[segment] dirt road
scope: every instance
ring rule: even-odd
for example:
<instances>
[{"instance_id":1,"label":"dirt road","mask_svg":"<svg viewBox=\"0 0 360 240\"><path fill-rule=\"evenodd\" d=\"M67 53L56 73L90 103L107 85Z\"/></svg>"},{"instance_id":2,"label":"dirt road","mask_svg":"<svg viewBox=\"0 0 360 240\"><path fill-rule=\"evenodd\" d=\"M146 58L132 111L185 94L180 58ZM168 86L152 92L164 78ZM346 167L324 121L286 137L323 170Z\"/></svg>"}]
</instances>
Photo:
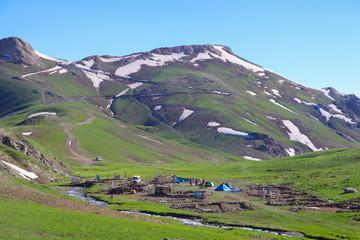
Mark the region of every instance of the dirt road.
<instances>
[{"instance_id":1,"label":"dirt road","mask_svg":"<svg viewBox=\"0 0 360 240\"><path fill-rule=\"evenodd\" d=\"M71 133L71 130L74 125L78 125L91 124L94 120L95 119L91 111L87 109L87 110L84 111L88 114L89 118L82 122L74 124L69 123L65 123L64 126L64 132L68 135L66 143L69 147L70 152L75 156L63 156L68 158L72 158L76 160L81 164L86 165L91 165L93 160L83 155L79 152L80 147L80 143L78 139Z\"/></svg>"}]
</instances>

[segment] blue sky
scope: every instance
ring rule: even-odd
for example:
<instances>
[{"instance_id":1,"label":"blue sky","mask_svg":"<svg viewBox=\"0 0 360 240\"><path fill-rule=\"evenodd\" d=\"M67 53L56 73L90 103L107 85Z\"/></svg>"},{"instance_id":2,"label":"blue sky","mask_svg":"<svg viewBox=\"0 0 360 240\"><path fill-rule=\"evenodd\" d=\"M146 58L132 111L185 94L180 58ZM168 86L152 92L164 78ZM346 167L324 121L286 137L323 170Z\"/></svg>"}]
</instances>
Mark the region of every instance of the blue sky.
<instances>
[{"instance_id":1,"label":"blue sky","mask_svg":"<svg viewBox=\"0 0 360 240\"><path fill-rule=\"evenodd\" d=\"M221 44L229 46L236 54L250 61L277 72L305 85L318 89L330 86L344 93L353 93L360 97L360 0L232 0L214 1L210 0L152 1L145 0L91 1L71 0L53 1L44 0L30 1L22 1L0 0L0 38L12 36L20 37L31 44L38 51L51 56L72 60L78 60L91 55L110 55L119 56L164 47L193 44Z\"/></svg>"}]
</instances>

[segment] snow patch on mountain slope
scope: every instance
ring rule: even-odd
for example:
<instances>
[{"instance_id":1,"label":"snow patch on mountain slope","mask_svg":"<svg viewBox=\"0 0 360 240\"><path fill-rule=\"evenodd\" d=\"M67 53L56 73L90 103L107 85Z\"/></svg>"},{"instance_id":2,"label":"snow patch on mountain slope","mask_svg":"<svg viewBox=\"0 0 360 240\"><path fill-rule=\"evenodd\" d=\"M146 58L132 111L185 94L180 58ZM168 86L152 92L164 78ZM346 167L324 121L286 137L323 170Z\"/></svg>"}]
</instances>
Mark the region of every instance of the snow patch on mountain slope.
<instances>
[{"instance_id":1,"label":"snow patch on mountain slope","mask_svg":"<svg viewBox=\"0 0 360 240\"><path fill-rule=\"evenodd\" d=\"M209 121L211 122L208 122L207 126L212 127L216 127L221 125L222 124L213 121Z\"/></svg>"},{"instance_id":2,"label":"snow patch on mountain slope","mask_svg":"<svg viewBox=\"0 0 360 240\"><path fill-rule=\"evenodd\" d=\"M253 96L256 96L257 94L251 91L245 91L248 93Z\"/></svg>"},{"instance_id":3,"label":"snow patch on mountain slope","mask_svg":"<svg viewBox=\"0 0 360 240\"><path fill-rule=\"evenodd\" d=\"M243 137L251 139L254 137L249 134L244 132L234 130L230 128L224 127L219 127L217 130L218 133L221 133L226 135L230 135Z\"/></svg>"},{"instance_id":4,"label":"snow patch on mountain slope","mask_svg":"<svg viewBox=\"0 0 360 240\"><path fill-rule=\"evenodd\" d=\"M303 101L303 103L309 106L315 107L320 112L321 116L325 117L327 122L328 121L329 121L331 117L337 118L344 121L344 122L356 125L358 123L351 121L353 120L343 115L337 114L332 114L328 112L320 106L314 103L310 103ZM342 113L340 109L337 109L338 108L334 105L332 105L333 110L336 109L341 112Z\"/></svg>"},{"instance_id":5,"label":"snow patch on mountain slope","mask_svg":"<svg viewBox=\"0 0 360 240\"><path fill-rule=\"evenodd\" d=\"M191 60L190 61L191 63L195 63L197 61L201 61L205 60L212 59L214 58L208 50L207 52L203 53L198 53L198 55L194 58Z\"/></svg>"},{"instance_id":6,"label":"snow patch on mountain slope","mask_svg":"<svg viewBox=\"0 0 360 240\"><path fill-rule=\"evenodd\" d=\"M281 97L281 94L280 96L279 90L275 89L271 89L271 90L276 96Z\"/></svg>"},{"instance_id":7,"label":"snow patch on mountain slope","mask_svg":"<svg viewBox=\"0 0 360 240\"><path fill-rule=\"evenodd\" d=\"M36 51L35 52L39 57L52 61L58 62L63 64L68 65L70 64L70 61L60 59L48 56L44 54L40 53Z\"/></svg>"},{"instance_id":8,"label":"snow patch on mountain slope","mask_svg":"<svg viewBox=\"0 0 360 240\"><path fill-rule=\"evenodd\" d=\"M297 113L287 108L274 100L275 99L270 99L269 101L274 104L284 109L297 115L299 115Z\"/></svg>"},{"instance_id":9,"label":"snow patch on mountain slope","mask_svg":"<svg viewBox=\"0 0 360 240\"><path fill-rule=\"evenodd\" d=\"M292 148L287 148L289 149L285 149L289 156L295 156L296 154L295 155L295 150Z\"/></svg>"},{"instance_id":10,"label":"snow patch on mountain slope","mask_svg":"<svg viewBox=\"0 0 360 240\"><path fill-rule=\"evenodd\" d=\"M118 61L122 59L121 57L116 57L108 58L100 57L101 61L104 62L114 62Z\"/></svg>"},{"instance_id":11,"label":"snow patch on mountain slope","mask_svg":"<svg viewBox=\"0 0 360 240\"><path fill-rule=\"evenodd\" d=\"M39 113L35 113L28 116L27 118L29 118L41 115L54 115L55 117L56 113L57 112L37 112Z\"/></svg>"},{"instance_id":12,"label":"snow patch on mountain slope","mask_svg":"<svg viewBox=\"0 0 360 240\"><path fill-rule=\"evenodd\" d=\"M135 89L140 86L144 84L141 82L135 82L137 83L128 84L127 86L131 89L133 89L131 90Z\"/></svg>"},{"instance_id":13,"label":"snow patch on mountain slope","mask_svg":"<svg viewBox=\"0 0 360 240\"><path fill-rule=\"evenodd\" d=\"M228 95L229 97L230 93L218 91L211 91L214 93L218 94L222 96L224 95Z\"/></svg>"},{"instance_id":14,"label":"snow patch on mountain slope","mask_svg":"<svg viewBox=\"0 0 360 240\"><path fill-rule=\"evenodd\" d=\"M180 122L184 120L188 117L193 113L195 112L192 110L191 110L184 108L182 115L179 117L178 121Z\"/></svg>"},{"instance_id":15,"label":"snow patch on mountain slope","mask_svg":"<svg viewBox=\"0 0 360 240\"><path fill-rule=\"evenodd\" d=\"M262 161L262 159L256 158L249 156L243 156L242 158L249 160L256 161Z\"/></svg>"},{"instance_id":16,"label":"snow patch on mountain slope","mask_svg":"<svg viewBox=\"0 0 360 240\"><path fill-rule=\"evenodd\" d=\"M56 66L54 67L49 69L36 72L27 74L20 76L23 78L28 77L33 75L47 72L51 72L56 71L62 68L61 66Z\"/></svg>"},{"instance_id":17,"label":"snow patch on mountain slope","mask_svg":"<svg viewBox=\"0 0 360 240\"><path fill-rule=\"evenodd\" d=\"M59 74L64 74L68 72L68 70L64 68L63 68L59 70L58 71Z\"/></svg>"},{"instance_id":18,"label":"snow patch on mountain slope","mask_svg":"<svg viewBox=\"0 0 360 240\"><path fill-rule=\"evenodd\" d=\"M11 168L17 173L24 178L28 180L32 180L36 178L38 178L38 177L35 173L27 171L13 164L3 161L2 162Z\"/></svg>"},{"instance_id":19,"label":"snow patch on mountain slope","mask_svg":"<svg viewBox=\"0 0 360 240\"><path fill-rule=\"evenodd\" d=\"M302 100L298 99L299 98L294 98L294 100L300 104L302 103Z\"/></svg>"},{"instance_id":20,"label":"snow patch on mountain slope","mask_svg":"<svg viewBox=\"0 0 360 240\"><path fill-rule=\"evenodd\" d=\"M329 107L334 111L341 113L343 113L337 106L333 104L329 104L328 107Z\"/></svg>"},{"instance_id":21,"label":"snow patch on mountain slope","mask_svg":"<svg viewBox=\"0 0 360 240\"><path fill-rule=\"evenodd\" d=\"M272 94L264 90L263 92L267 95L270 96L274 97Z\"/></svg>"},{"instance_id":22,"label":"snow patch on mountain slope","mask_svg":"<svg viewBox=\"0 0 360 240\"><path fill-rule=\"evenodd\" d=\"M141 69L142 65L152 66L155 67L159 67L163 66L169 62L175 61L180 59L186 56L188 56L183 53L173 53L170 55L153 54L152 53L153 57L149 57L144 60L145 59L140 59L136 60L133 62L126 65L120 67L116 70L115 75L119 76L128 77L133 73L137 72Z\"/></svg>"},{"instance_id":23,"label":"snow patch on mountain slope","mask_svg":"<svg viewBox=\"0 0 360 240\"><path fill-rule=\"evenodd\" d=\"M298 141L302 143L307 145L308 147L314 151L319 151L324 149L320 148L316 148L309 138L305 135L300 132L299 128L295 125L289 120L284 120L282 121L284 125L284 126L288 128L289 131L287 132L289 136L290 140Z\"/></svg>"},{"instance_id":24,"label":"snow patch on mountain slope","mask_svg":"<svg viewBox=\"0 0 360 240\"><path fill-rule=\"evenodd\" d=\"M91 68L95 63L96 62L92 59L88 60L83 60L79 63L73 64L76 66L83 69L83 68L86 69L91 70Z\"/></svg>"},{"instance_id":25,"label":"snow patch on mountain slope","mask_svg":"<svg viewBox=\"0 0 360 240\"><path fill-rule=\"evenodd\" d=\"M22 132L21 134L25 136L28 136L32 134L34 132Z\"/></svg>"},{"instance_id":26,"label":"snow patch on mountain slope","mask_svg":"<svg viewBox=\"0 0 360 240\"><path fill-rule=\"evenodd\" d=\"M88 71L84 69L82 69L82 70L89 79L93 82L93 86L97 89L98 89L101 82L103 81L110 80L109 76L108 76L101 71L95 71L97 72L92 71Z\"/></svg>"},{"instance_id":27,"label":"snow patch on mountain slope","mask_svg":"<svg viewBox=\"0 0 360 240\"><path fill-rule=\"evenodd\" d=\"M259 127L259 125L243 117L241 118L248 122L254 125Z\"/></svg>"},{"instance_id":28,"label":"snow patch on mountain slope","mask_svg":"<svg viewBox=\"0 0 360 240\"><path fill-rule=\"evenodd\" d=\"M255 72L263 72L264 70L265 69L260 67L245 61L234 55L230 54L223 49L223 46L218 45L213 47L215 48L221 52L221 56L218 58L225 62L228 61L244 67L251 70Z\"/></svg>"},{"instance_id":29,"label":"snow patch on mountain slope","mask_svg":"<svg viewBox=\"0 0 360 240\"><path fill-rule=\"evenodd\" d=\"M124 90L115 96L115 97L119 97L127 93L130 89L131 88L128 88Z\"/></svg>"},{"instance_id":30,"label":"snow patch on mountain slope","mask_svg":"<svg viewBox=\"0 0 360 240\"><path fill-rule=\"evenodd\" d=\"M336 100L329 95L330 90L326 89L321 89L321 90L324 94L325 96L334 101Z\"/></svg>"},{"instance_id":31,"label":"snow patch on mountain slope","mask_svg":"<svg viewBox=\"0 0 360 240\"><path fill-rule=\"evenodd\" d=\"M157 111L161 109L163 107L161 105L157 105L156 107L155 105L154 111Z\"/></svg>"},{"instance_id":32,"label":"snow patch on mountain slope","mask_svg":"<svg viewBox=\"0 0 360 240\"><path fill-rule=\"evenodd\" d=\"M277 121L277 119L276 118L271 116L265 115L266 118L273 121Z\"/></svg>"}]
</instances>

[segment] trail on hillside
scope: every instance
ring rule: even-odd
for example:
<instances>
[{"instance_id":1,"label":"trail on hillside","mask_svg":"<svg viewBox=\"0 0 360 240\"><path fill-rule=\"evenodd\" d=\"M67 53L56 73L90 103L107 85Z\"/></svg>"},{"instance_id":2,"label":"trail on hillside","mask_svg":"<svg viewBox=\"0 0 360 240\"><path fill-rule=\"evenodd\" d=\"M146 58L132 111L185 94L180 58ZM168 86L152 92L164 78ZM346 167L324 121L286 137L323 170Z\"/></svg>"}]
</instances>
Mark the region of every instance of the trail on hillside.
<instances>
[{"instance_id":1,"label":"trail on hillside","mask_svg":"<svg viewBox=\"0 0 360 240\"><path fill-rule=\"evenodd\" d=\"M64 126L64 131L68 136L66 142L66 143L69 147L70 152L76 157L70 156L63 156L68 158L72 158L76 160L81 164L86 165L91 165L93 160L81 154L79 150L80 148L80 142L71 132L73 126L76 125L80 125L89 124L93 123L93 122L95 118L90 110L86 109L85 111L89 118L82 122L73 124L71 123L65 123Z\"/></svg>"}]
</instances>

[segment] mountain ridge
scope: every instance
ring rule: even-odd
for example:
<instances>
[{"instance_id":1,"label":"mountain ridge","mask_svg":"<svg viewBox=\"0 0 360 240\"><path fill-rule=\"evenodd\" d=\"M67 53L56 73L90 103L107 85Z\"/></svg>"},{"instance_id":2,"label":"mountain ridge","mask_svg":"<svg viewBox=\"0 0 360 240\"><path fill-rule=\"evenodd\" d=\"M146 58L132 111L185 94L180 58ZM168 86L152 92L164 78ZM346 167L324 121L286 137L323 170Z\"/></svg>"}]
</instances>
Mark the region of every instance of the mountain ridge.
<instances>
[{"instance_id":1,"label":"mountain ridge","mask_svg":"<svg viewBox=\"0 0 360 240\"><path fill-rule=\"evenodd\" d=\"M360 100L354 95L343 95L332 88L320 90L312 89L235 55L230 48L222 45L186 45L174 47L157 48L147 52L135 53L121 57L93 55L71 63L35 52L49 67L42 67L36 72L19 68L23 73L10 73L9 78L17 77L28 82L38 82L47 86L42 92L47 108L65 102L73 102L83 99L96 106L98 110L116 119L159 136L167 138L181 135L191 142L253 160L291 156L311 151L316 151L328 148L353 147L360 145L359 117L360 109ZM63 79L69 79L65 86Z\"/></svg>"}]
</instances>

